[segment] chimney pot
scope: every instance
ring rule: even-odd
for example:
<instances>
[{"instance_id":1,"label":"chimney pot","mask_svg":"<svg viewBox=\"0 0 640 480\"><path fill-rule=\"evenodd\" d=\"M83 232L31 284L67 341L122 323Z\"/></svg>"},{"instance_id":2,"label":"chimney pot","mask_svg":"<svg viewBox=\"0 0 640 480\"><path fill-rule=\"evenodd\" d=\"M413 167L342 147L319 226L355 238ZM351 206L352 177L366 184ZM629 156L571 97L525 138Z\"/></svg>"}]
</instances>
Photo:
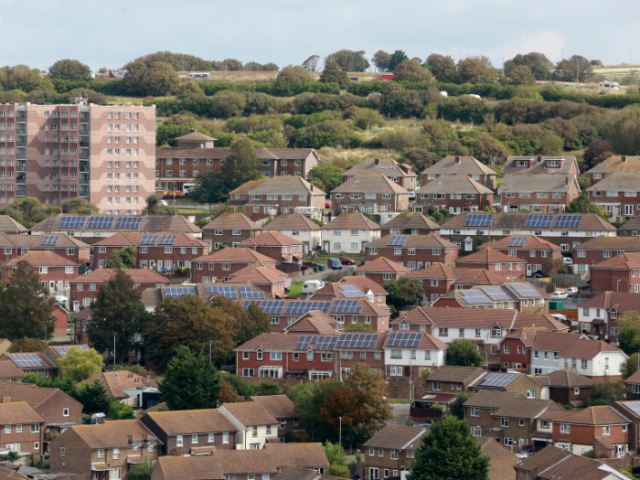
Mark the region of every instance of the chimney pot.
<instances>
[{"instance_id":1,"label":"chimney pot","mask_svg":"<svg viewBox=\"0 0 640 480\"><path fill-rule=\"evenodd\" d=\"M190 133L196 133L197 129L196 131L196 128L190 128Z\"/></svg>"},{"instance_id":2,"label":"chimney pot","mask_svg":"<svg viewBox=\"0 0 640 480\"><path fill-rule=\"evenodd\" d=\"M133 440L133 436L131 435L127 435L127 441L128 443L132 443Z\"/></svg>"},{"instance_id":3,"label":"chimney pot","mask_svg":"<svg viewBox=\"0 0 640 480\"><path fill-rule=\"evenodd\" d=\"M621 163L625 163L627 162L627 158L626 156L622 156L621 159Z\"/></svg>"},{"instance_id":4,"label":"chimney pot","mask_svg":"<svg viewBox=\"0 0 640 480\"><path fill-rule=\"evenodd\" d=\"M569 185L569 177L566 177L565 184L565 185Z\"/></svg>"},{"instance_id":5,"label":"chimney pot","mask_svg":"<svg viewBox=\"0 0 640 480\"><path fill-rule=\"evenodd\" d=\"M455 156L455 162L456 164L460 164L461 163L460 156Z\"/></svg>"},{"instance_id":6,"label":"chimney pot","mask_svg":"<svg viewBox=\"0 0 640 480\"><path fill-rule=\"evenodd\" d=\"M314 186L312 183L310 186L310 191L313 192L314 190Z\"/></svg>"},{"instance_id":7,"label":"chimney pot","mask_svg":"<svg viewBox=\"0 0 640 480\"><path fill-rule=\"evenodd\" d=\"M374 159L374 165L377 166L380 164L380 159L376 159L378 158Z\"/></svg>"},{"instance_id":8,"label":"chimney pot","mask_svg":"<svg viewBox=\"0 0 640 480\"><path fill-rule=\"evenodd\" d=\"M542 156L537 156L537 162L540 163L542 162Z\"/></svg>"}]
</instances>

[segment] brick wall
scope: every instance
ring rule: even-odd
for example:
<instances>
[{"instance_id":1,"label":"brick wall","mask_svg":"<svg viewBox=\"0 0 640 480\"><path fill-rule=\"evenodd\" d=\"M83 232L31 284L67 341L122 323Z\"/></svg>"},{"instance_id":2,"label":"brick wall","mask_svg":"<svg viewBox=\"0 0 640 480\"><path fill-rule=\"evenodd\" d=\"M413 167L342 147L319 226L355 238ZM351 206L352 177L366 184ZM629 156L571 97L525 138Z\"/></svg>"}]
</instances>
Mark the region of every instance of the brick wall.
<instances>
[{"instance_id":1,"label":"brick wall","mask_svg":"<svg viewBox=\"0 0 640 480\"><path fill-rule=\"evenodd\" d=\"M408 255L409 248L401 248L401 255L395 255L395 247L371 247L367 246L365 249L365 261L370 262L380 257L383 257L408 267L410 262L416 266L408 268L417 268L419 264L425 267L430 266L436 263L453 264L458 258L458 249L453 249L443 248L437 249L440 253L435 255L432 248L415 248L415 255ZM372 254L372 248L375 248L376 254Z\"/></svg>"},{"instance_id":2,"label":"brick wall","mask_svg":"<svg viewBox=\"0 0 640 480\"><path fill-rule=\"evenodd\" d=\"M72 273L66 273L66 267L49 266L51 267L47 267L47 273L41 273L39 274L41 282L46 282L48 288L51 288L50 283L55 281L55 287L58 288L58 282L63 282L64 285L74 279L79 275L79 270L78 266L72 266ZM13 267L2 266L1 271L0 278L4 281L10 278L13 272ZM35 266L34 268L37 273L39 267Z\"/></svg>"},{"instance_id":3,"label":"brick wall","mask_svg":"<svg viewBox=\"0 0 640 480\"><path fill-rule=\"evenodd\" d=\"M342 206L352 206L355 204L377 204L377 212L371 213L390 212L398 212L407 211L409 202L408 194L401 194L391 193L388 199L383 198L383 194L379 193L374 196L377 198L365 198L365 193L359 194L362 198L352 198L350 193L331 193L332 213L335 217L339 215L343 212ZM381 209L381 206L386 207L386 210ZM342 198L337 197L342 194Z\"/></svg>"},{"instance_id":4,"label":"brick wall","mask_svg":"<svg viewBox=\"0 0 640 480\"><path fill-rule=\"evenodd\" d=\"M161 261L163 266L171 265L190 266L192 260L204 254L208 253L206 247L186 247L164 246L136 246L136 266L139 268L145 268L152 265L158 265ZM125 247L98 246L94 248L94 262L97 267L105 267L107 259L111 256L114 250L120 250Z\"/></svg>"},{"instance_id":5,"label":"brick wall","mask_svg":"<svg viewBox=\"0 0 640 480\"><path fill-rule=\"evenodd\" d=\"M210 229L203 229L203 240L211 244L211 252L220 249L215 247L215 244L224 244L230 247L232 247L241 242L247 239L256 237L262 230L254 230L244 229L239 231L239 235L233 235L233 230L217 229L218 230Z\"/></svg>"},{"instance_id":6,"label":"brick wall","mask_svg":"<svg viewBox=\"0 0 640 480\"><path fill-rule=\"evenodd\" d=\"M365 275L357 274L360 276L365 276L370 279L381 285L387 281L394 280L398 280L405 274L393 273L386 274L380 273L366 273Z\"/></svg>"}]
</instances>

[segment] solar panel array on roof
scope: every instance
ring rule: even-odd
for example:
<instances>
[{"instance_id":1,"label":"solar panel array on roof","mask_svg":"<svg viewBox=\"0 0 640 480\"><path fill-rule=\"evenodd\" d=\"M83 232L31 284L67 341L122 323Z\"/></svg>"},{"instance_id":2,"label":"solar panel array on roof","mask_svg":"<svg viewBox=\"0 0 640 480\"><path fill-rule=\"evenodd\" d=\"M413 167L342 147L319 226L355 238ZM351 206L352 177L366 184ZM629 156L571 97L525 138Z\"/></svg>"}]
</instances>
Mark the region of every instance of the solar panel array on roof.
<instances>
[{"instance_id":1,"label":"solar panel array on roof","mask_svg":"<svg viewBox=\"0 0 640 480\"><path fill-rule=\"evenodd\" d=\"M556 219L554 227L559 228L579 228L581 224L583 217L582 215L559 215Z\"/></svg>"},{"instance_id":2,"label":"solar panel array on roof","mask_svg":"<svg viewBox=\"0 0 640 480\"><path fill-rule=\"evenodd\" d=\"M388 243L389 246L402 246L406 242L407 238L406 236L399 236L395 235L393 236L392 236Z\"/></svg>"},{"instance_id":3,"label":"solar panel array on roof","mask_svg":"<svg viewBox=\"0 0 640 480\"><path fill-rule=\"evenodd\" d=\"M180 297L183 295L196 295L195 288L191 287L167 287L164 291L166 297L171 297L175 298Z\"/></svg>"},{"instance_id":4,"label":"solar panel array on roof","mask_svg":"<svg viewBox=\"0 0 640 480\"><path fill-rule=\"evenodd\" d=\"M471 214L466 217L465 226L473 226L486 227L490 225L493 218L492 214Z\"/></svg>"},{"instance_id":5,"label":"solar panel array on roof","mask_svg":"<svg viewBox=\"0 0 640 480\"><path fill-rule=\"evenodd\" d=\"M78 229L83 228L87 218L86 216L63 216L60 221L59 228L70 229Z\"/></svg>"},{"instance_id":6,"label":"solar panel array on roof","mask_svg":"<svg viewBox=\"0 0 640 480\"><path fill-rule=\"evenodd\" d=\"M87 225L87 229L110 229L114 222L114 217L94 216L90 217Z\"/></svg>"},{"instance_id":7,"label":"solar panel array on roof","mask_svg":"<svg viewBox=\"0 0 640 480\"><path fill-rule=\"evenodd\" d=\"M348 298L352 298L365 297L365 294L360 291L357 286L353 285L339 285L342 295L343 295Z\"/></svg>"},{"instance_id":8,"label":"solar panel array on roof","mask_svg":"<svg viewBox=\"0 0 640 480\"><path fill-rule=\"evenodd\" d=\"M118 217L116 224L115 229L138 229L142 221L142 217Z\"/></svg>"},{"instance_id":9,"label":"solar panel array on roof","mask_svg":"<svg viewBox=\"0 0 640 480\"><path fill-rule=\"evenodd\" d=\"M514 300L502 287L489 287L487 288L481 288L482 292L495 301L504 300Z\"/></svg>"},{"instance_id":10,"label":"solar panel array on roof","mask_svg":"<svg viewBox=\"0 0 640 480\"><path fill-rule=\"evenodd\" d=\"M509 286L522 297L539 297L540 293L532 286L527 284L514 284Z\"/></svg>"},{"instance_id":11,"label":"solar panel array on roof","mask_svg":"<svg viewBox=\"0 0 640 480\"><path fill-rule=\"evenodd\" d=\"M344 333L340 335L336 344L336 348L357 348L370 349L375 347L380 336L379 334Z\"/></svg>"},{"instance_id":12,"label":"solar panel array on roof","mask_svg":"<svg viewBox=\"0 0 640 480\"><path fill-rule=\"evenodd\" d=\"M173 245L177 239L177 235L162 235L158 244L161 245Z\"/></svg>"},{"instance_id":13,"label":"solar panel array on roof","mask_svg":"<svg viewBox=\"0 0 640 480\"><path fill-rule=\"evenodd\" d=\"M462 290L460 291L466 303L491 303L491 301L482 291L478 290Z\"/></svg>"},{"instance_id":14,"label":"solar panel array on roof","mask_svg":"<svg viewBox=\"0 0 640 480\"><path fill-rule=\"evenodd\" d=\"M155 245L159 236L160 235L154 235L146 234L145 236L144 234L140 242L141 245L151 245L151 244Z\"/></svg>"},{"instance_id":15,"label":"solar panel array on roof","mask_svg":"<svg viewBox=\"0 0 640 480\"><path fill-rule=\"evenodd\" d=\"M41 240L41 245L55 246L58 242L60 237L56 236L44 235L42 241Z\"/></svg>"},{"instance_id":16,"label":"solar panel array on roof","mask_svg":"<svg viewBox=\"0 0 640 480\"><path fill-rule=\"evenodd\" d=\"M389 336L389 340L387 342L387 347L401 347L414 348L418 346L422 338L422 333L391 332Z\"/></svg>"},{"instance_id":17,"label":"solar panel array on roof","mask_svg":"<svg viewBox=\"0 0 640 480\"><path fill-rule=\"evenodd\" d=\"M621 402L622 404L637 415L640 416L640 401L630 401L626 402Z\"/></svg>"},{"instance_id":18,"label":"solar panel array on roof","mask_svg":"<svg viewBox=\"0 0 640 480\"><path fill-rule=\"evenodd\" d=\"M528 239L527 237L515 237L511 238L508 244L508 247L521 247L525 245Z\"/></svg>"},{"instance_id":19,"label":"solar panel array on roof","mask_svg":"<svg viewBox=\"0 0 640 480\"><path fill-rule=\"evenodd\" d=\"M499 387L505 387L515 380L519 375L515 374L497 373L490 373L476 385L478 386Z\"/></svg>"},{"instance_id":20,"label":"solar panel array on roof","mask_svg":"<svg viewBox=\"0 0 640 480\"><path fill-rule=\"evenodd\" d=\"M48 367L36 354L30 353L25 354L8 354L8 356L17 366L21 368L34 367Z\"/></svg>"},{"instance_id":21,"label":"solar panel array on roof","mask_svg":"<svg viewBox=\"0 0 640 480\"><path fill-rule=\"evenodd\" d=\"M335 300L331 309L331 313L360 313L362 310L362 308L357 300L337 300L336 302Z\"/></svg>"},{"instance_id":22,"label":"solar panel array on roof","mask_svg":"<svg viewBox=\"0 0 640 480\"><path fill-rule=\"evenodd\" d=\"M307 313L313 310L319 310L323 312L323 313L327 313L331 302L307 301L292 301L288 303L285 314L290 315L288 314L302 315Z\"/></svg>"},{"instance_id":23,"label":"solar panel array on roof","mask_svg":"<svg viewBox=\"0 0 640 480\"><path fill-rule=\"evenodd\" d=\"M252 302L256 303L258 307L262 309L264 313L271 314L280 314L283 310L286 303L285 301L261 300L256 301L254 300L245 300L242 307L245 311Z\"/></svg>"},{"instance_id":24,"label":"solar panel array on roof","mask_svg":"<svg viewBox=\"0 0 640 480\"><path fill-rule=\"evenodd\" d=\"M240 288L240 292L241 298L255 298L264 299L266 294L262 291L255 291L250 287L245 286L241 286Z\"/></svg>"},{"instance_id":25,"label":"solar panel array on roof","mask_svg":"<svg viewBox=\"0 0 640 480\"><path fill-rule=\"evenodd\" d=\"M237 291L235 286L206 286L205 290L208 293L215 293L221 296L234 299L238 298L237 295Z\"/></svg>"},{"instance_id":26,"label":"solar panel array on roof","mask_svg":"<svg viewBox=\"0 0 640 480\"><path fill-rule=\"evenodd\" d=\"M310 344L315 344L314 349L317 350L333 350L337 340L338 336L321 336L307 335L303 335L298 338L297 343L295 347L296 350L305 350L309 348Z\"/></svg>"},{"instance_id":27,"label":"solar panel array on roof","mask_svg":"<svg viewBox=\"0 0 640 480\"><path fill-rule=\"evenodd\" d=\"M78 348L81 350L88 350L88 347L85 345L75 345L71 346L56 346L52 347L55 352L57 353L62 357L66 356L67 353L70 348Z\"/></svg>"},{"instance_id":28,"label":"solar panel array on roof","mask_svg":"<svg viewBox=\"0 0 640 480\"><path fill-rule=\"evenodd\" d=\"M547 228L551 226L553 219L553 215L529 215L525 224L525 227L536 227Z\"/></svg>"}]
</instances>

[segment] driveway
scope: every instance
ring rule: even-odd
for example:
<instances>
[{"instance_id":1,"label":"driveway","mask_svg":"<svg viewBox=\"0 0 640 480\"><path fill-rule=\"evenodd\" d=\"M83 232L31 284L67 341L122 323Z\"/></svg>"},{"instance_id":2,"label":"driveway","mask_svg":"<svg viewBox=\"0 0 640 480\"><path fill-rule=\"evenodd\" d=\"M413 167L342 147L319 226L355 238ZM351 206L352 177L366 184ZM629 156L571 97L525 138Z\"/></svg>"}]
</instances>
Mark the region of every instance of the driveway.
<instances>
[{"instance_id":1,"label":"driveway","mask_svg":"<svg viewBox=\"0 0 640 480\"><path fill-rule=\"evenodd\" d=\"M392 410L394 417L385 422L389 425L406 425L409 417L410 408L410 404L395 404L391 403Z\"/></svg>"}]
</instances>

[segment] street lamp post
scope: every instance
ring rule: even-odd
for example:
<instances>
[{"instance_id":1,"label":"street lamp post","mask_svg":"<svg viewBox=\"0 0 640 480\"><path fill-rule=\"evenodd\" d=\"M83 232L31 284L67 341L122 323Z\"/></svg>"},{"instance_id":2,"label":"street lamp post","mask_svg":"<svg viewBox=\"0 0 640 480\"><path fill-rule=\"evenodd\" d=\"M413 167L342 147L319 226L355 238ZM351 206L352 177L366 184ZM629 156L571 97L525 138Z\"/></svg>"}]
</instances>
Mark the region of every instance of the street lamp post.
<instances>
[{"instance_id":1,"label":"street lamp post","mask_svg":"<svg viewBox=\"0 0 640 480\"><path fill-rule=\"evenodd\" d=\"M619 283L621 280L622 279L618 279L616 283L617 287L616 286L616 291L619 292Z\"/></svg>"},{"instance_id":2,"label":"street lamp post","mask_svg":"<svg viewBox=\"0 0 640 480\"><path fill-rule=\"evenodd\" d=\"M341 447L341 423L342 417L339 417L339 444Z\"/></svg>"}]
</instances>

